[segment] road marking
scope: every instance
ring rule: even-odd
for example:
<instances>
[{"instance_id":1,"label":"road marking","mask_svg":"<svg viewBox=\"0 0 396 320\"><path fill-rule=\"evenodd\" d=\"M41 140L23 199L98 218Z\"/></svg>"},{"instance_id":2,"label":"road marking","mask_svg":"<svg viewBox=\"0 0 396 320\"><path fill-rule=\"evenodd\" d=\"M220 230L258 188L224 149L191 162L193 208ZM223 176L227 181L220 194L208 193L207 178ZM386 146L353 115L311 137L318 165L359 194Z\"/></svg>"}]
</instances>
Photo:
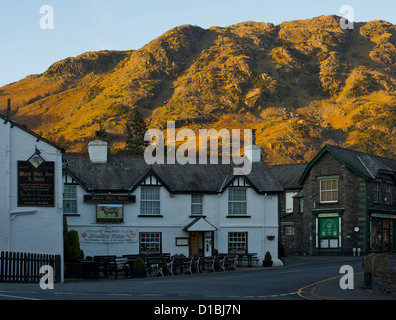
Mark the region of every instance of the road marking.
<instances>
[{"instance_id":1,"label":"road marking","mask_svg":"<svg viewBox=\"0 0 396 320\"><path fill-rule=\"evenodd\" d=\"M299 289L297 292L299 296L305 299L311 300L315 300L313 298L307 297L303 295L302 294L301 292L305 289L309 288L310 287L314 286L327 281L342 277L344 275L340 275L336 276L326 279L313 283Z\"/></svg>"},{"instance_id":2,"label":"road marking","mask_svg":"<svg viewBox=\"0 0 396 320\"><path fill-rule=\"evenodd\" d=\"M25 297L10 295L0 294L0 297L5 297L17 299L28 300L40 300L40 299Z\"/></svg>"}]
</instances>

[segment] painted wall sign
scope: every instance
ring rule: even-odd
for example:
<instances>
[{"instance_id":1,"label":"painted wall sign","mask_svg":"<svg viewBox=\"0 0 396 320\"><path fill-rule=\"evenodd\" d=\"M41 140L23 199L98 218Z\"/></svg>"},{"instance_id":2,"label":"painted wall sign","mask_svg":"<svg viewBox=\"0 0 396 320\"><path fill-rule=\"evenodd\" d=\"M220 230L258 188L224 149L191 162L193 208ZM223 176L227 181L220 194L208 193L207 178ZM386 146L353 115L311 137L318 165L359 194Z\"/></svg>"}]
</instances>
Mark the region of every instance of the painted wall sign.
<instances>
[{"instance_id":1,"label":"painted wall sign","mask_svg":"<svg viewBox=\"0 0 396 320\"><path fill-rule=\"evenodd\" d=\"M47 207L52 207L55 205L54 196L55 183L54 176L54 169L55 165L54 162L44 162L35 168L29 161L18 161L17 165L18 173L18 207L24 206Z\"/></svg>"},{"instance_id":2,"label":"painted wall sign","mask_svg":"<svg viewBox=\"0 0 396 320\"><path fill-rule=\"evenodd\" d=\"M111 204L130 203L135 203L136 199L135 195L84 195L84 202L89 203L104 203Z\"/></svg>"},{"instance_id":3,"label":"painted wall sign","mask_svg":"<svg viewBox=\"0 0 396 320\"><path fill-rule=\"evenodd\" d=\"M97 222L122 222L123 220L123 213L124 213L122 204L97 204L96 213L97 218Z\"/></svg>"},{"instance_id":4,"label":"painted wall sign","mask_svg":"<svg viewBox=\"0 0 396 320\"><path fill-rule=\"evenodd\" d=\"M93 229L87 229L79 232L80 237L80 241L85 242L107 243L112 242L138 242L138 230L126 229L107 230Z\"/></svg>"}]
</instances>

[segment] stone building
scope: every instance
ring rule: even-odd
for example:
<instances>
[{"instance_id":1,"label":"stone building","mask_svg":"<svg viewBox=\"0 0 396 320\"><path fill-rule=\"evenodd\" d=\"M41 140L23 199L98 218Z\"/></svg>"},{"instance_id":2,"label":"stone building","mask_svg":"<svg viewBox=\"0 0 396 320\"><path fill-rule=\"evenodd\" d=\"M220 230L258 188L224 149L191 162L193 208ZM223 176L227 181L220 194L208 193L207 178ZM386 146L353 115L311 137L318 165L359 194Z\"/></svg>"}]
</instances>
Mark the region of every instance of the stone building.
<instances>
[{"instance_id":1,"label":"stone building","mask_svg":"<svg viewBox=\"0 0 396 320\"><path fill-rule=\"evenodd\" d=\"M295 252L309 254L332 253L351 254L355 252L392 251L394 247L394 236L396 229L396 201L395 197L396 169L396 160L372 155L338 147L328 145L323 148L307 166L299 181L303 188L304 197L303 214L298 226L296 224L296 235Z\"/></svg>"}]
</instances>

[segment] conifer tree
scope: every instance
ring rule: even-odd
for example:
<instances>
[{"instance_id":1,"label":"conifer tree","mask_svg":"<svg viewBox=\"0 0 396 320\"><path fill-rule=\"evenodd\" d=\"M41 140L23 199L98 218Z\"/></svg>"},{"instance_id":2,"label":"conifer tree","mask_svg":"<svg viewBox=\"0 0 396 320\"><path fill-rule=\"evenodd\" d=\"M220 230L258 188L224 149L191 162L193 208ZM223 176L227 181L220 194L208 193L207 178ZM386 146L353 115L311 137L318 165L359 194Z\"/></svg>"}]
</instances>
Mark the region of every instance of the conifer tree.
<instances>
[{"instance_id":1,"label":"conifer tree","mask_svg":"<svg viewBox=\"0 0 396 320\"><path fill-rule=\"evenodd\" d=\"M144 141L144 136L148 128L142 115L137 109L133 109L129 114L127 118L127 122L125 127L124 132L126 136L126 146L124 151L131 154L142 155L146 147L149 143L148 141Z\"/></svg>"}]
</instances>

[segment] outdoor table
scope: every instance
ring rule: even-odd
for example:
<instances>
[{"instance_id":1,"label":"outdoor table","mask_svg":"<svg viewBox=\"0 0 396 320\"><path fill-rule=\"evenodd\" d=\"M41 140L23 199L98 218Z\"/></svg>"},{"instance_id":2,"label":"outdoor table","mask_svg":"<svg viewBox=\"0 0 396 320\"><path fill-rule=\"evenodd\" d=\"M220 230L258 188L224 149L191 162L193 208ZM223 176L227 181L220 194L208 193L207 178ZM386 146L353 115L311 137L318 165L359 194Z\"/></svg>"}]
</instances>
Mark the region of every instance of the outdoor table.
<instances>
[{"instance_id":1,"label":"outdoor table","mask_svg":"<svg viewBox=\"0 0 396 320\"><path fill-rule=\"evenodd\" d=\"M247 258L248 263L248 267L251 268L252 266L252 259L255 254L251 253L244 253L242 254L240 253L235 254L238 256L238 266L241 267L242 265L242 261L244 256L248 257Z\"/></svg>"}]
</instances>

